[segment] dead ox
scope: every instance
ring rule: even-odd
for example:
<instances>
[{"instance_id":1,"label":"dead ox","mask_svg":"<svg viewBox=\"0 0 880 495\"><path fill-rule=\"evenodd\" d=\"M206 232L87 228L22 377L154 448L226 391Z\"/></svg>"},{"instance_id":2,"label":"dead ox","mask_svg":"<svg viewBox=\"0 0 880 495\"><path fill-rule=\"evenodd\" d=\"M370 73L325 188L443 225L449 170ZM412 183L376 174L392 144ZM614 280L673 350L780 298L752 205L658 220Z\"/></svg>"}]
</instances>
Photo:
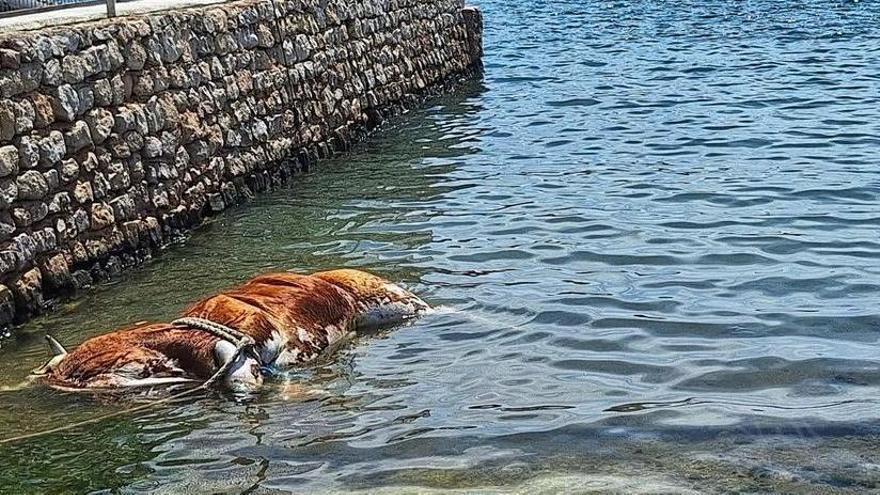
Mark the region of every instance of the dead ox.
<instances>
[{"instance_id":1,"label":"dead ox","mask_svg":"<svg viewBox=\"0 0 880 495\"><path fill-rule=\"evenodd\" d=\"M54 338L46 336L56 356L35 372L44 383L57 388L77 390L142 386L206 380L225 368L219 382L235 390L252 389L262 384L263 370L281 369L307 364L352 334L355 330L401 322L427 311L431 308L417 296L379 277L357 270L344 269L305 275L290 273L273 273L259 276L242 285L199 301L184 313L185 318L174 323L143 324L91 338L69 353ZM240 353L234 343L187 321L213 322L238 331L253 339L252 353Z\"/></svg>"}]
</instances>

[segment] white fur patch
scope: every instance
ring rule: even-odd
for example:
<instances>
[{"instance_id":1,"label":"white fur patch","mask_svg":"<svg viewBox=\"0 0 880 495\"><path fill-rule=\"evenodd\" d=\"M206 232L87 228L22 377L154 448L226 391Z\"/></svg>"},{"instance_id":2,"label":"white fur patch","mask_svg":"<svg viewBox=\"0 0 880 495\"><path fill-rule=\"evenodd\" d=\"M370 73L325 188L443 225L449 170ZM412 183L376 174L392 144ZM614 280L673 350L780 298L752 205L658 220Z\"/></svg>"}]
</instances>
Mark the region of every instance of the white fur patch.
<instances>
[{"instance_id":1,"label":"white fur patch","mask_svg":"<svg viewBox=\"0 0 880 495\"><path fill-rule=\"evenodd\" d=\"M283 350L286 345L287 341L286 337L279 332L273 331L270 338L261 345L259 351L261 360L263 364L270 365L274 363Z\"/></svg>"},{"instance_id":2,"label":"white fur patch","mask_svg":"<svg viewBox=\"0 0 880 495\"><path fill-rule=\"evenodd\" d=\"M300 350L295 348L290 349L283 349L279 354L274 363L275 367L280 368L285 368L293 366L300 363Z\"/></svg>"},{"instance_id":3,"label":"white fur patch","mask_svg":"<svg viewBox=\"0 0 880 495\"><path fill-rule=\"evenodd\" d=\"M392 302L370 308L358 315L356 319L356 325L358 329L368 328L372 328L400 323L418 315L420 311L412 302Z\"/></svg>"},{"instance_id":4,"label":"white fur patch","mask_svg":"<svg viewBox=\"0 0 880 495\"><path fill-rule=\"evenodd\" d=\"M325 328L326 337L328 346L330 346L342 339L346 332L343 332L340 328L335 325L327 325Z\"/></svg>"},{"instance_id":5,"label":"white fur patch","mask_svg":"<svg viewBox=\"0 0 880 495\"><path fill-rule=\"evenodd\" d=\"M402 288L394 284L386 283L383 288L388 292L402 298L410 298L410 293Z\"/></svg>"},{"instance_id":6,"label":"white fur patch","mask_svg":"<svg viewBox=\"0 0 880 495\"><path fill-rule=\"evenodd\" d=\"M309 332L304 329L305 328L300 327L298 328L297 329L297 336L300 342L308 343L312 343L312 338Z\"/></svg>"}]
</instances>

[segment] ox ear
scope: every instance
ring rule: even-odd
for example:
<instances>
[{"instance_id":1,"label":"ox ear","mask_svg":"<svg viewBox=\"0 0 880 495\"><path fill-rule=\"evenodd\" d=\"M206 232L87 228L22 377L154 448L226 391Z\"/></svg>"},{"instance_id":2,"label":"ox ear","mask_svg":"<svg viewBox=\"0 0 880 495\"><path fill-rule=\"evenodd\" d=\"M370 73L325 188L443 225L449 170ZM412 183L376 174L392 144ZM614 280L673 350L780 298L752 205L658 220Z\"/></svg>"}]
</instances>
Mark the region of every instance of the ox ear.
<instances>
[{"instance_id":1,"label":"ox ear","mask_svg":"<svg viewBox=\"0 0 880 495\"><path fill-rule=\"evenodd\" d=\"M67 354L67 350L53 337L51 335L47 334L45 338L54 357L55 356L62 356Z\"/></svg>"}]
</instances>

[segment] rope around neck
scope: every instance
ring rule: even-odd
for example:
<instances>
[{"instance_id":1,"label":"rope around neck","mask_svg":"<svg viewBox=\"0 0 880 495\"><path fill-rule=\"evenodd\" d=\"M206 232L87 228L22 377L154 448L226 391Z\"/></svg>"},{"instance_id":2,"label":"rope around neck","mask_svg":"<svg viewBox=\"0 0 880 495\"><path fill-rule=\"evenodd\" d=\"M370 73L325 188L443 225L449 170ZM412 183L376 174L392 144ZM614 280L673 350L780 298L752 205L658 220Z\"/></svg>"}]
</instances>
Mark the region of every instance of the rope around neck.
<instances>
[{"instance_id":1,"label":"rope around neck","mask_svg":"<svg viewBox=\"0 0 880 495\"><path fill-rule=\"evenodd\" d=\"M238 330L203 318L190 317L186 317L172 321L172 325L188 328L192 328L208 332L221 339L236 344L236 349L235 354L216 372L206 381L200 387L207 387L212 385L225 375L241 355L250 356L260 361L260 359L255 350L256 343L252 337Z\"/></svg>"},{"instance_id":2,"label":"rope around neck","mask_svg":"<svg viewBox=\"0 0 880 495\"><path fill-rule=\"evenodd\" d=\"M20 435L0 440L0 445L12 443L66 431L92 424L96 424L108 419L149 409L156 406L180 399L211 387L228 372L240 356L255 353L255 342L251 337L235 329L201 318L182 318L171 322L176 326L206 331L224 340L232 342L236 345L235 354L227 361L208 379L196 387L153 402L128 408L74 423L42 431Z\"/></svg>"}]
</instances>

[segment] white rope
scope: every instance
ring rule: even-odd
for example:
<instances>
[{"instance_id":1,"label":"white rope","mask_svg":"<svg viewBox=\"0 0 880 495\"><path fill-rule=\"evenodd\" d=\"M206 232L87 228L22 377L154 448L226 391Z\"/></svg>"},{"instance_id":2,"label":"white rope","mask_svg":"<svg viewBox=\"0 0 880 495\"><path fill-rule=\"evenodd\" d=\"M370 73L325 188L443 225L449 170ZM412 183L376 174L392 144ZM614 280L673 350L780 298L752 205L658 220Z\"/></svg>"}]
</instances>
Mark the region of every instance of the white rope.
<instances>
[{"instance_id":1,"label":"white rope","mask_svg":"<svg viewBox=\"0 0 880 495\"><path fill-rule=\"evenodd\" d=\"M186 317L171 321L174 326L187 327L208 332L219 338L230 342L236 345L236 352L204 385L209 386L213 384L228 372L240 355L249 355L259 361L261 360L255 351L256 343L252 337L238 330L203 318L191 317Z\"/></svg>"}]
</instances>

